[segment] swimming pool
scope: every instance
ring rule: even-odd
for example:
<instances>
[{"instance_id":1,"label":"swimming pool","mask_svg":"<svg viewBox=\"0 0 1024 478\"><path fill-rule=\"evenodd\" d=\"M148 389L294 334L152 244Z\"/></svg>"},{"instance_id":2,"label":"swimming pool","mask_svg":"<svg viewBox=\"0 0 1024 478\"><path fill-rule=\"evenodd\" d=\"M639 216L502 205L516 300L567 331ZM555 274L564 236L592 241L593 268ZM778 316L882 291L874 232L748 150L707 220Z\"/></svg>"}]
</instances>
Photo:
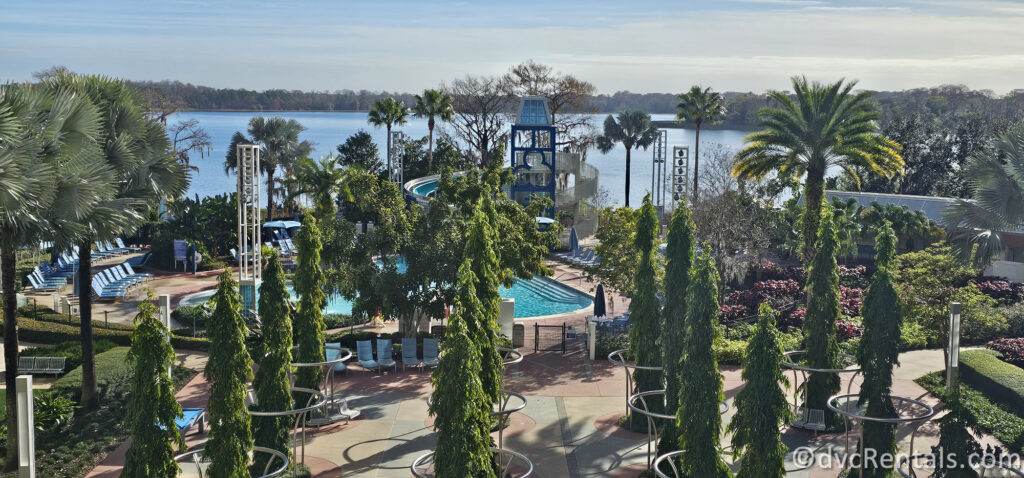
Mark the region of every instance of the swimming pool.
<instances>
[{"instance_id":1,"label":"swimming pool","mask_svg":"<svg viewBox=\"0 0 1024 478\"><path fill-rule=\"evenodd\" d=\"M437 190L438 186L438 180L434 180L422 184L414 188L413 191L416 194L425 197L429 197L430 193L432 193Z\"/></svg>"},{"instance_id":2,"label":"swimming pool","mask_svg":"<svg viewBox=\"0 0 1024 478\"><path fill-rule=\"evenodd\" d=\"M528 280L518 279L512 287L500 287L499 291L502 298L515 300L514 318L524 318L568 313L592 306L594 300L589 296L545 277L536 276ZM352 314L352 302L339 296L329 297L324 313L341 314ZM185 306L202 304L210 299L215 291L209 290L186 296L178 303ZM290 283L287 288L294 300L295 294ZM400 261L398 270L403 272L405 265Z\"/></svg>"}]
</instances>

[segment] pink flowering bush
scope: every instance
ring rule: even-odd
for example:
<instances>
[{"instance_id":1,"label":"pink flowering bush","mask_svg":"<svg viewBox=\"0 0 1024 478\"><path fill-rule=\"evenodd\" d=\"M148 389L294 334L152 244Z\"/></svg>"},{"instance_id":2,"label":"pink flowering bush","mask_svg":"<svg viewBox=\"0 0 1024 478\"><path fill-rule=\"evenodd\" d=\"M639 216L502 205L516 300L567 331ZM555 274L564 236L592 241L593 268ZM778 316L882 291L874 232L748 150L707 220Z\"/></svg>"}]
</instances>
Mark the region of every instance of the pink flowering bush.
<instances>
[{"instance_id":1,"label":"pink flowering bush","mask_svg":"<svg viewBox=\"0 0 1024 478\"><path fill-rule=\"evenodd\" d=\"M987 343L984 347L998 352L1002 354L1002 359L1007 362L1020 366L1024 366L1024 338L1000 338Z\"/></svg>"},{"instance_id":2,"label":"pink flowering bush","mask_svg":"<svg viewBox=\"0 0 1024 478\"><path fill-rule=\"evenodd\" d=\"M861 336L863 332L863 326L855 323L840 319L837 323L837 336L840 340L844 341Z\"/></svg>"}]
</instances>

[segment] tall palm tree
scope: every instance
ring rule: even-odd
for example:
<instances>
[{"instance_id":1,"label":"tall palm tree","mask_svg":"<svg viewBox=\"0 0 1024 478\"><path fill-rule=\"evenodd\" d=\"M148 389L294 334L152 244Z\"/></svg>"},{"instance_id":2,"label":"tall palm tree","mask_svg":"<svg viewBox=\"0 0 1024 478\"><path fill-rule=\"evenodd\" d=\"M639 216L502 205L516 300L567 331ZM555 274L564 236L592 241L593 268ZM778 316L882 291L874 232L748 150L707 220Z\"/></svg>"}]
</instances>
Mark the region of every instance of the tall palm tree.
<instances>
[{"instance_id":1,"label":"tall palm tree","mask_svg":"<svg viewBox=\"0 0 1024 478\"><path fill-rule=\"evenodd\" d=\"M89 214L95 202L112 197L114 180L110 169L96 161L101 152L94 139L99 135L99 112L87 98L67 90L51 92L37 86L19 85L0 85L0 274L3 290L5 376L7 420L7 443L16 443L17 437L15 379L17 375L18 359L16 280L16 248L46 236L63 245L67 237L55 233L66 230L64 224ZM4 472L17 467L17 446L8 446Z\"/></svg>"},{"instance_id":2,"label":"tall palm tree","mask_svg":"<svg viewBox=\"0 0 1024 478\"><path fill-rule=\"evenodd\" d=\"M972 200L960 200L947 208L943 218L944 225L950 232L951 244L963 259L980 266L985 265L1005 251L1003 232L1015 232L1024 228L1024 125L1018 125L996 136L993 150L985 150L970 157L965 168L965 179L971 186Z\"/></svg>"},{"instance_id":3,"label":"tall palm tree","mask_svg":"<svg viewBox=\"0 0 1024 478\"><path fill-rule=\"evenodd\" d=\"M299 134L307 129L294 119L287 120L281 117L265 118L259 115L250 120L248 128L248 137L240 132L235 133L225 157L225 174L237 168L236 146L240 144L260 144L260 168L267 176L267 210L269 218L273 218L275 211L274 197L279 191L277 185L277 169L282 169L286 176L294 162L301 158L308 157L312 150L312 145L306 140L299 141Z\"/></svg>"},{"instance_id":4,"label":"tall palm tree","mask_svg":"<svg viewBox=\"0 0 1024 478\"><path fill-rule=\"evenodd\" d=\"M414 112L415 116L428 119L429 142L428 157L428 173L432 172L432 165L434 138L433 133L435 126L435 118L445 122L451 121L454 117L455 113L452 104L452 99L450 95L439 90L433 89L428 89L424 91L422 96L416 94L416 104L414 108Z\"/></svg>"},{"instance_id":5,"label":"tall palm tree","mask_svg":"<svg viewBox=\"0 0 1024 478\"><path fill-rule=\"evenodd\" d=\"M75 231L79 252L78 288L82 350L82 393L80 403L88 410L99 406L96 381L92 332L91 247L95 240L109 240L144 223L149 209L157 207L161 200L180 196L188 187L187 169L178 159L162 125L146 116L147 106L137 91L125 81L101 76L81 76L63 72L46 81L46 85L53 91L70 90L89 98L100 112L100 133L97 139L103 153L95 162L114 171L111 184L115 185L115 195L98 201L89 214L78 218Z\"/></svg>"},{"instance_id":6,"label":"tall palm tree","mask_svg":"<svg viewBox=\"0 0 1024 478\"><path fill-rule=\"evenodd\" d=\"M784 92L774 91L768 94L779 106L761 109L758 113L761 130L745 137L747 146L738 153L733 175L745 179L759 179L774 171L781 177L788 179L805 175L804 188L804 215L802 223L803 255L808 264L813 254L823 205L825 176L830 167L840 167L858 182L857 168L888 177L901 173L904 165L900 146L880 133L877 122L879 114L869 92L851 93L857 82L838 81L832 84L811 83L804 77L793 77L794 99Z\"/></svg>"},{"instance_id":7,"label":"tall palm tree","mask_svg":"<svg viewBox=\"0 0 1024 478\"><path fill-rule=\"evenodd\" d=\"M650 114L639 110L626 110L621 112L615 117L608 115L604 122L604 133L597 138L597 147L603 154L611 151L616 143L622 143L626 150L625 199L625 206L629 208L631 152L634 148L642 148L646 150L658 137L658 128L652 123Z\"/></svg>"},{"instance_id":8,"label":"tall palm tree","mask_svg":"<svg viewBox=\"0 0 1024 478\"><path fill-rule=\"evenodd\" d=\"M313 199L318 220L322 223L333 218L335 210L335 194L346 191L345 185L349 169L341 167L337 159L331 155L316 161L310 158L302 158L293 167L289 180L294 185L289 192L289 200L303 194L307 195Z\"/></svg>"},{"instance_id":9,"label":"tall palm tree","mask_svg":"<svg viewBox=\"0 0 1024 478\"><path fill-rule=\"evenodd\" d=\"M710 87L702 89L699 85L691 86L690 91L679 95L680 103L676 106L679 111L676 117L680 122L693 122L695 126L695 142L693 180L693 203L696 204L698 200L698 182L700 134L702 125L706 121L713 125L723 118L726 112L725 100L720 93L712 91Z\"/></svg>"},{"instance_id":10,"label":"tall palm tree","mask_svg":"<svg viewBox=\"0 0 1024 478\"><path fill-rule=\"evenodd\" d=\"M403 102L394 100L394 98L389 97L376 100L370 109L368 115L368 123L373 126L378 127L385 126L387 133L387 170L389 178L392 170L392 145L391 130L394 125L403 125L407 123L409 114L409 110Z\"/></svg>"}]
</instances>

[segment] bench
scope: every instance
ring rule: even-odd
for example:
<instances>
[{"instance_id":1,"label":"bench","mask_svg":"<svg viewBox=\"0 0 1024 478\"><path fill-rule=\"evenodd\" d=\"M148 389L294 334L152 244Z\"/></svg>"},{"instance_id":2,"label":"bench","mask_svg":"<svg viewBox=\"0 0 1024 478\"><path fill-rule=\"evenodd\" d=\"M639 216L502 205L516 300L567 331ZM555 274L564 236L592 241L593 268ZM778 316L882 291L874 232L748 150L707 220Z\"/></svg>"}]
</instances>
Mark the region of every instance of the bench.
<instances>
[{"instance_id":1,"label":"bench","mask_svg":"<svg viewBox=\"0 0 1024 478\"><path fill-rule=\"evenodd\" d=\"M53 374L56 376L64 373L66 357L19 357L18 369L18 373L37 374Z\"/></svg>"},{"instance_id":2,"label":"bench","mask_svg":"<svg viewBox=\"0 0 1024 478\"><path fill-rule=\"evenodd\" d=\"M824 411L819 409L809 409L805 407L798 406L794 406L794 416L791 425L795 427L813 430L816 436L819 431L825 431L826 427L824 419Z\"/></svg>"}]
</instances>

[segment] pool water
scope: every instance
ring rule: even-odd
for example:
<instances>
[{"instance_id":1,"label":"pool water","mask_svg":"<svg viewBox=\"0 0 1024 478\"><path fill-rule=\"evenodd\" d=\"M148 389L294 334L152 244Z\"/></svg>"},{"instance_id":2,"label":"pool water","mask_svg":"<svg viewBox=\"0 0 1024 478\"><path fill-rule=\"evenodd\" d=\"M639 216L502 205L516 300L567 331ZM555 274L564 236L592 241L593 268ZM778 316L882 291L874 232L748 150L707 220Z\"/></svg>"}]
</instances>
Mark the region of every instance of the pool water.
<instances>
[{"instance_id":1,"label":"pool water","mask_svg":"<svg viewBox=\"0 0 1024 478\"><path fill-rule=\"evenodd\" d=\"M413 192L418 195L426 197L431 193L437 190L438 186L438 181L430 181L426 183L420 185L413 189Z\"/></svg>"},{"instance_id":2,"label":"pool water","mask_svg":"<svg viewBox=\"0 0 1024 478\"><path fill-rule=\"evenodd\" d=\"M500 287L499 291L502 298L515 300L514 318L523 318L568 313L592 306L593 302L591 297L545 277L536 276L528 280L518 279L512 287ZM352 314L352 302L339 296L329 297L324 313L337 314ZM185 306L202 304L210 299L215 292L211 290L189 295L178 303ZM405 271L405 262L398 261L397 268L400 273ZM291 284L288 284L288 290L295 301L295 294Z\"/></svg>"}]
</instances>

